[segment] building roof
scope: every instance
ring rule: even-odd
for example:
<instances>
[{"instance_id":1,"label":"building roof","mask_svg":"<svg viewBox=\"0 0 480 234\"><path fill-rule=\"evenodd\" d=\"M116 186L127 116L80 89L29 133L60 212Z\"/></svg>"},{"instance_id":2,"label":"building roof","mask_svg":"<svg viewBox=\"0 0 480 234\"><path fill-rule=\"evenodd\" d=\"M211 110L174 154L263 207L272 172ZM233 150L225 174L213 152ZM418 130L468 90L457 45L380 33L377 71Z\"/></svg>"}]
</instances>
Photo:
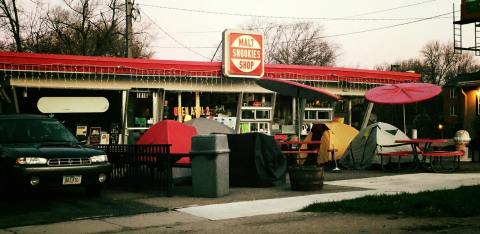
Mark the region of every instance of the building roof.
<instances>
[{"instance_id":1,"label":"building roof","mask_svg":"<svg viewBox=\"0 0 480 234\"><path fill-rule=\"evenodd\" d=\"M460 87L473 86L479 86L480 84L480 71L478 72L461 74L455 78L449 80L445 85L445 86L449 87L456 86Z\"/></svg>"},{"instance_id":2,"label":"building roof","mask_svg":"<svg viewBox=\"0 0 480 234\"><path fill-rule=\"evenodd\" d=\"M213 77L222 77L222 62L216 62L181 61L125 58L92 56L65 55L11 52L0 52L0 70L53 72L64 73L95 73L129 75L147 75L170 76ZM296 80L321 80L342 82L343 81L357 83L392 83L417 82L421 79L419 74L406 72L395 72L334 67L266 64L264 77L278 78Z\"/></svg>"}]
</instances>

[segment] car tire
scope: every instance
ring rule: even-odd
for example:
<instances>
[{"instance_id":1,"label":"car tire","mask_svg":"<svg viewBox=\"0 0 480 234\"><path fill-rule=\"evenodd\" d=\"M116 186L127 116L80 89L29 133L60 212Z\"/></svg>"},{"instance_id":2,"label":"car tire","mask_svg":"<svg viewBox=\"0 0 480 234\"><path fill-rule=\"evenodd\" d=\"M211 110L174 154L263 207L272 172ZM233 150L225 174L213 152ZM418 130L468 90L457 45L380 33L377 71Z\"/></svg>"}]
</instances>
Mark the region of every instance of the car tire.
<instances>
[{"instance_id":1,"label":"car tire","mask_svg":"<svg viewBox=\"0 0 480 234\"><path fill-rule=\"evenodd\" d=\"M87 187L86 185L85 191L88 196L99 196L101 192L102 187L98 185L88 185Z\"/></svg>"}]
</instances>

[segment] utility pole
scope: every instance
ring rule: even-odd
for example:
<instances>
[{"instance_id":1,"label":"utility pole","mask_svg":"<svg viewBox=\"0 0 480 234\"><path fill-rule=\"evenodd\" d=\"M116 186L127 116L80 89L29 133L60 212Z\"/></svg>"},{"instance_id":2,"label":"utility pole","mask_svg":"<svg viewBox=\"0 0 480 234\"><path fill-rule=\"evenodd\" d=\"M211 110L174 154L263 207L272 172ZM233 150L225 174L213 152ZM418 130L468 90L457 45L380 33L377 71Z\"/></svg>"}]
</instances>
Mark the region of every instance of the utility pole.
<instances>
[{"instance_id":1,"label":"utility pole","mask_svg":"<svg viewBox=\"0 0 480 234\"><path fill-rule=\"evenodd\" d=\"M132 44L133 32L132 27L133 13L132 15L133 9L133 5L132 0L126 0L126 25L125 38L126 46L125 57L130 58L132 58Z\"/></svg>"}]
</instances>

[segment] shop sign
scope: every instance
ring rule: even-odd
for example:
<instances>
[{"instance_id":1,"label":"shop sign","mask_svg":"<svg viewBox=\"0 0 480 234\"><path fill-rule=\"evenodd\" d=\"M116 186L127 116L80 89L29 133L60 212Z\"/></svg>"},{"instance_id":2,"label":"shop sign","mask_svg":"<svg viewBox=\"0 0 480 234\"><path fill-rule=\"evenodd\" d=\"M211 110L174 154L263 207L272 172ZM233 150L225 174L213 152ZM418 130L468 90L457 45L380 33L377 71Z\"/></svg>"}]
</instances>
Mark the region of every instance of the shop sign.
<instances>
[{"instance_id":1,"label":"shop sign","mask_svg":"<svg viewBox=\"0 0 480 234\"><path fill-rule=\"evenodd\" d=\"M103 113L107 111L109 107L109 102L106 98L102 97L42 97L37 101L37 106L38 110L42 113Z\"/></svg>"},{"instance_id":2,"label":"shop sign","mask_svg":"<svg viewBox=\"0 0 480 234\"><path fill-rule=\"evenodd\" d=\"M262 78L264 72L264 50L263 35L258 32L248 31L226 30L223 33L223 72L225 76L230 77Z\"/></svg>"},{"instance_id":3,"label":"shop sign","mask_svg":"<svg viewBox=\"0 0 480 234\"><path fill-rule=\"evenodd\" d=\"M178 116L179 112L181 112L182 116L189 115L193 116L197 116L197 114L203 116L208 116L211 114L210 109L208 106L204 107L186 107L182 106L181 108L177 107L174 107L173 110L173 114L175 117Z\"/></svg>"}]
</instances>

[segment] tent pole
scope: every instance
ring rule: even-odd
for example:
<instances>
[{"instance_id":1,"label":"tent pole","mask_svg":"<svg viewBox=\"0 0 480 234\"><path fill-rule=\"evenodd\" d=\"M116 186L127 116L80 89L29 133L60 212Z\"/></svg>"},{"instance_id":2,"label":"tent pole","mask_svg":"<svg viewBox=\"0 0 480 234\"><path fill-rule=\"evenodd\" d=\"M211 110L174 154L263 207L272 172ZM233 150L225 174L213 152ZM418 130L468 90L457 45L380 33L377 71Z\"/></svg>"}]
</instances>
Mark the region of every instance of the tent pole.
<instances>
[{"instance_id":1,"label":"tent pole","mask_svg":"<svg viewBox=\"0 0 480 234\"><path fill-rule=\"evenodd\" d=\"M365 129L368 124L370 118L371 112L373 108L374 103L370 102L369 103L367 109L365 113L361 128L360 130Z\"/></svg>"}]
</instances>

